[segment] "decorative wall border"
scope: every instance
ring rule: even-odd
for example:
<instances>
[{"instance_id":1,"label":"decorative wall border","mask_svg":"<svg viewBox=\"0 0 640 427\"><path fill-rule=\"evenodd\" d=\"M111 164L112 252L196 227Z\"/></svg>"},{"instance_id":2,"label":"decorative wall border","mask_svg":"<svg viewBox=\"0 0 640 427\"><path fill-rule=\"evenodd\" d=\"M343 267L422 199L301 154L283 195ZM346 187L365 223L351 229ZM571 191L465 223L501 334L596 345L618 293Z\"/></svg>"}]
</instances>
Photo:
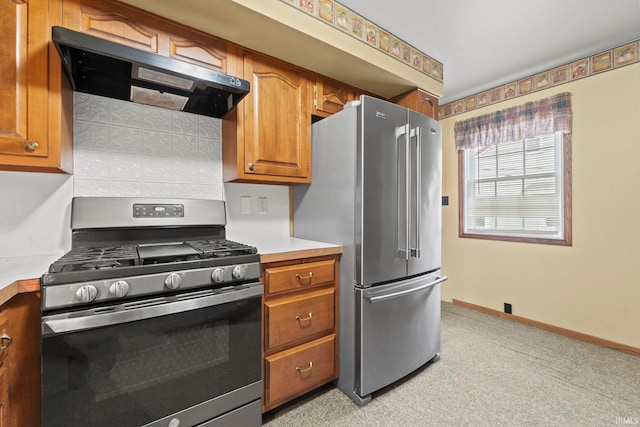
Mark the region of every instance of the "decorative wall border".
<instances>
[{"instance_id":1,"label":"decorative wall border","mask_svg":"<svg viewBox=\"0 0 640 427\"><path fill-rule=\"evenodd\" d=\"M439 118L443 119L507 100L591 76L639 62L640 39L632 42L607 50L555 68L544 71L462 99L445 104L439 107Z\"/></svg>"},{"instance_id":2,"label":"decorative wall border","mask_svg":"<svg viewBox=\"0 0 640 427\"><path fill-rule=\"evenodd\" d=\"M383 53L401 62L442 83L444 69L443 64L439 62L355 12L334 0L280 0L343 32L357 39Z\"/></svg>"}]
</instances>

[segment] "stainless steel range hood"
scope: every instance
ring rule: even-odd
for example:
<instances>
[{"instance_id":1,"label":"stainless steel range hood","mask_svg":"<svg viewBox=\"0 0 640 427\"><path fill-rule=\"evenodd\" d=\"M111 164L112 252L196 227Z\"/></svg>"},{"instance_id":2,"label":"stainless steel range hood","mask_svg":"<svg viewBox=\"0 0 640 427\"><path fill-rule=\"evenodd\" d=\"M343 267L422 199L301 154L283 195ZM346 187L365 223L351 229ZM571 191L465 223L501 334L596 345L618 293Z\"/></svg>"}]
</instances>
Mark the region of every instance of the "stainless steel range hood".
<instances>
[{"instance_id":1,"label":"stainless steel range hood","mask_svg":"<svg viewBox=\"0 0 640 427\"><path fill-rule=\"evenodd\" d=\"M249 92L250 86L248 81L222 73L152 53L139 50L103 39L54 25L52 29L52 38L61 57L64 68L74 90L86 93L202 115L220 118L224 117Z\"/></svg>"}]
</instances>

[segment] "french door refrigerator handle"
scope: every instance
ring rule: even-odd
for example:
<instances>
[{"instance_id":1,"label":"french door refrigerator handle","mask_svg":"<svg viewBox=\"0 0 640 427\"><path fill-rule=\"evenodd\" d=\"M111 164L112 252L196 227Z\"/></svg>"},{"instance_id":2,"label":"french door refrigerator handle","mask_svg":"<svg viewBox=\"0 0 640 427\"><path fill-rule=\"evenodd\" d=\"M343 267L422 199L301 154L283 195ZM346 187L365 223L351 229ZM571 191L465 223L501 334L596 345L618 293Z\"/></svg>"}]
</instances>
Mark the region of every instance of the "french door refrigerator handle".
<instances>
[{"instance_id":1,"label":"french door refrigerator handle","mask_svg":"<svg viewBox=\"0 0 640 427\"><path fill-rule=\"evenodd\" d=\"M446 276L442 276L433 281L415 288L405 290L388 294L370 297L364 297L370 303L375 303L402 296L413 293L418 292L430 287L434 286L447 280L449 278Z\"/></svg>"},{"instance_id":2,"label":"french door refrigerator handle","mask_svg":"<svg viewBox=\"0 0 640 427\"><path fill-rule=\"evenodd\" d=\"M405 212L406 216L405 220L406 238L406 257L407 261L411 256L410 247L410 228L411 186L411 151L410 147L411 137L411 131L408 131L406 137L406 150L405 169L406 173L405 176ZM409 126L407 123L407 129Z\"/></svg>"},{"instance_id":3,"label":"french door refrigerator handle","mask_svg":"<svg viewBox=\"0 0 640 427\"><path fill-rule=\"evenodd\" d=\"M408 123L397 128L395 133L397 152L400 146L399 141L400 137L405 136L406 149L405 152L405 191L404 210L405 226L403 231L404 233L404 247L399 247L398 252L405 260L409 260L410 256L410 241L409 243L410 235L409 219L410 203L410 132L411 130ZM398 222L400 218L400 191L398 191ZM401 177L399 175L397 185L399 186ZM400 228L398 225L398 233L400 234ZM400 239L398 239L398 243L400 243Z\"/></svg>"},{"instance_id":4,"label":"french door refrigerator handle","mask_svg":"<svg viewBox=\"0 0 640 427\"><path fill-rule=\"evenodd\" d=\"M421 213L421 177L422 173L421 150L422 136L420 127L415 127L416 145L416 199L415 222L415 229L416 247L411 249L411 255L416 258L420 258L420 245Z\"/></svg>"}]
</instances>

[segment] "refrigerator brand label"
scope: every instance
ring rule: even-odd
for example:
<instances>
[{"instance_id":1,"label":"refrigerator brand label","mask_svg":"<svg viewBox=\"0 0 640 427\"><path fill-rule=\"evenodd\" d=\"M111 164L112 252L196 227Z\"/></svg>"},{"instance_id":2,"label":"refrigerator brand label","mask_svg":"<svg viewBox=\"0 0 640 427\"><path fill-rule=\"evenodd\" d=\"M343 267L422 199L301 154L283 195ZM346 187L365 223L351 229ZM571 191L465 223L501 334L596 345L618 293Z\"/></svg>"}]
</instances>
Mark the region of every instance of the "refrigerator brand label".
<instances>
[{"instance_id":1,"label":"refrigerator brand label","mask_svg":"<svg viewBox=\"0 0 640 427\"><path fill-rule=\"evenodd\" d=\"M376 111L376 117L381 118L386 118L386 114L382 112L378 111Z\"/></svg>"}]
</instances>

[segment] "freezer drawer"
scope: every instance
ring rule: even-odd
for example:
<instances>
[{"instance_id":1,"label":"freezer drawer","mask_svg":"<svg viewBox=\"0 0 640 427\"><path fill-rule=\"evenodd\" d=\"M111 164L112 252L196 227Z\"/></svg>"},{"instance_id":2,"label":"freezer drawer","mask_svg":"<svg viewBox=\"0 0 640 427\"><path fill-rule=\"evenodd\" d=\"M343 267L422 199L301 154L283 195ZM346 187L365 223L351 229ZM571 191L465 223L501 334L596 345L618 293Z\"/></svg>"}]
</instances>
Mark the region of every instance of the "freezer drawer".
<instances>
[{"instance_id":1,"label":"freezer drawer","mask_svg":"<svg viewBox=\"0 0 640 427\"><path fill-rule=\"evenodd\" d=\"M357 394L363 398L409 374L435 357L440 351L440 283L447 278L439 276L439 271L431 274L376 287L356 290L356 312L361 320L361 327L357 334L356 374L355 389Z\"/></svg>"}]
</instances>

